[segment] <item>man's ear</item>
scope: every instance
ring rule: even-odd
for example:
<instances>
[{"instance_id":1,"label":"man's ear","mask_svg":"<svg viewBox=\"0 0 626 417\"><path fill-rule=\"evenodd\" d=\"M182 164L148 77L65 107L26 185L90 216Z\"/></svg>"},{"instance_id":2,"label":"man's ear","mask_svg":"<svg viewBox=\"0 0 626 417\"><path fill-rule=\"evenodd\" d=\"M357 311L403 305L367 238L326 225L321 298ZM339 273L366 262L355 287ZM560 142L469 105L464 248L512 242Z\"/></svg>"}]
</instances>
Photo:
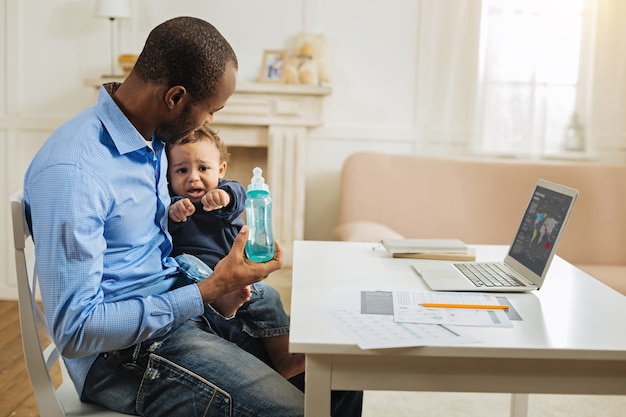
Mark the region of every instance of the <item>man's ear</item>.
<instances>
[{"instance_id":1,"label":"man's ear","mask_svg":"<svg viewBox=\"0 0 626 417\"><path fill-rule=\"evenodd\" d=\"M184 99L188 94L184 86L178 85L170 88L166 93L165 98L165 102L169 109L173 109L178 106L180 106Z\"/></svg>"}]
</instances>

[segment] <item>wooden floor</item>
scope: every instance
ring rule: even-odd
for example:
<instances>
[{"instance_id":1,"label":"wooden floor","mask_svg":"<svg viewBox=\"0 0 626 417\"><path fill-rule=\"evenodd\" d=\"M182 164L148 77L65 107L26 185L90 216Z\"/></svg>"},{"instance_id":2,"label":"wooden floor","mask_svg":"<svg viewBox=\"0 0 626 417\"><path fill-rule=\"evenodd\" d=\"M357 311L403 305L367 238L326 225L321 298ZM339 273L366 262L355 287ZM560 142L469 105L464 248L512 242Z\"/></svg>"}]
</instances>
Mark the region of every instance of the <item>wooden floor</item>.
<instances>
[{"instance_id":1,"label":"wooden floor","mask_svg":"<svg viewBox=\"0 0 626 417\"><path fill-rule=\"evenodd\" d=\"M0 301L0 345L0 403L0 417L40 417L35 401L25 365L22 347L19 318L18 305L16 301ZM286 311L290 312L291 280L291 270L286 267L267 278L267 282L280 292Z\"/></svg>"},{"instance_id":2,"label":"wooden floor","mask_svg":"<svg viewBox=\"0 0 626 417\"><path fill-rule=\"evenodd\" d=\"M0 337L0 390L2 397L0 404L0 417L38 417L39 415L25 365L22 346L19 321L18 304L14 301L0 301Z\"/></svg>"}]
</instances>

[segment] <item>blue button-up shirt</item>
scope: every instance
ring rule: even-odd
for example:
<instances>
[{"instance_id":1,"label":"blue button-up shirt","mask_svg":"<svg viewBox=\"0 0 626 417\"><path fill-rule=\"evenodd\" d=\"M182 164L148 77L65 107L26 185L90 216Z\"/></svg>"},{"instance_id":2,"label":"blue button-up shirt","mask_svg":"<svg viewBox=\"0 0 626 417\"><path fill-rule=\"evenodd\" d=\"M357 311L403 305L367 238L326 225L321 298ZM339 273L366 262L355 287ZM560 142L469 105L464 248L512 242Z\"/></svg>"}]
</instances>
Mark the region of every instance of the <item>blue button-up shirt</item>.
<instances>
[{"instance_id":1,"label":"blue button-up shirt","mask_svg":"<svg viewBox=\"0 0 626 417\"><path fill-rule=\"evenodd\" d=\"M71 119L54 132L35 156L25 176L24 191L27 214L35 242L36 266L39 275L41 295L52 337L61 350L71 377L80 394L88 371L99 353L122 349L167 332L182 322L203 312L203 303L197 286L191 285L172 290L174 274L178 268L174 260L168 257L171 250L171 239L167 231L169 196L166 178L167 165L162 142L153 137L152 149L124 115L103 85L100 90L97 104Z\"/></svg>"}]
</instances>

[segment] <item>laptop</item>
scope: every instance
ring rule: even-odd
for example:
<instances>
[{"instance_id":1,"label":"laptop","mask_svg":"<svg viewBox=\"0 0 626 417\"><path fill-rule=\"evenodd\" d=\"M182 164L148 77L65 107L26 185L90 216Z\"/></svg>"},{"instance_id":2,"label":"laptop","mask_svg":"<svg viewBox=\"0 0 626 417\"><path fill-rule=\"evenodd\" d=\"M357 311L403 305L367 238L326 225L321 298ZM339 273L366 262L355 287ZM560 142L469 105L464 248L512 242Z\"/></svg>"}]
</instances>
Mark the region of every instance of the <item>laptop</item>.
<instances>
[{"instance_id":1,"label":"laptop","mask_svg":"<svg viewBox=\"0 0 626 417\"><path fill-rule=\"evenodd\" d=\"M470 291L493 292L525 292L539 289L542 285L578 195L578 191L574 189L539 178L536 183L516 234L503 262L439 262L438 266L434 264L414 263L413 267L432 291Z\"/></svg>"}]
</instances>

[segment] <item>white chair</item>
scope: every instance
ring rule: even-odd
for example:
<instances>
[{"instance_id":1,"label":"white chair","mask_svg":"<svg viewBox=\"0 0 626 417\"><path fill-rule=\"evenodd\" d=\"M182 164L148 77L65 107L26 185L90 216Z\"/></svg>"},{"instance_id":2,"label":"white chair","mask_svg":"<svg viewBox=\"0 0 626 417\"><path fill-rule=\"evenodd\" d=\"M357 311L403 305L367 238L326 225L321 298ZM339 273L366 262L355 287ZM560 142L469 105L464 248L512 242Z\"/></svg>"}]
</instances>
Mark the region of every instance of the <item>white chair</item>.
<instances>
[{"instance_id":1,"label":"white chair","mask_svg":"<svg viewBox=\"0 0 626 417\"><path fill-rule=\"evenodd\" d=\"M27 368L37 404L41 417L85 416L104 417L118 417L127 415L107 410L97 406L80 402L78 395L64 365L59 351L53 342L44 347L39 334L39 330L51 340L45 321L44 313L36 301L37 283L37 277L34 266L34 247L24 215L23 194L21 190L13 194L10 199L13 229L18 288L19 310L23 348ZM56 390L49 372L57 361L60 365L63 382Z\"/></svg>"}]
</instances>

